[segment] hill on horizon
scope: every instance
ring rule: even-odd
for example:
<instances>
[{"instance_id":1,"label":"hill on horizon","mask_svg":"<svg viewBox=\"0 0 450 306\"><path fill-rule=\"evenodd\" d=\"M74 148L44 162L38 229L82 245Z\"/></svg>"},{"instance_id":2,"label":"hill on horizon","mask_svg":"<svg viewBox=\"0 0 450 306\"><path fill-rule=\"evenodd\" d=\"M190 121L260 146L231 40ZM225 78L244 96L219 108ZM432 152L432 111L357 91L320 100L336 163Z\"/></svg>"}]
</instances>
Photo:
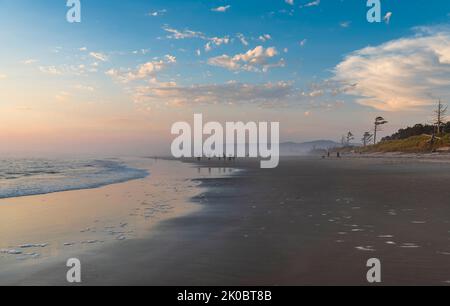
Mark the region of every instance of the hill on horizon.
<instances>
[{"instance_id":1,"label":"hill on horizon","mask_svg":"<svg viewBox=\"0 0 450 306\"><path fill-rule=\"evenodd\" d=\"M284 142L280 144L280 156L294 156L309 155L312 151L317 150L328 150L336 147L340 147L341 145L335 141L327 140L318 140L314 141L311 141L299 143L295 142Z\"/></svg>"}]
</instances>

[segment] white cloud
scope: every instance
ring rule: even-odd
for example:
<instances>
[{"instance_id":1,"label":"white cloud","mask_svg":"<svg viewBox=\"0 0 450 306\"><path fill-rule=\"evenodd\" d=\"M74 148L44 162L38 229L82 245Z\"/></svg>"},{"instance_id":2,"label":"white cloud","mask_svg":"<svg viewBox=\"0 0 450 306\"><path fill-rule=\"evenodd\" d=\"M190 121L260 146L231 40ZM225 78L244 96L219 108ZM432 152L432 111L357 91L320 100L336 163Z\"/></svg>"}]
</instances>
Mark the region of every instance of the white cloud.
<instances>
[{"instance_id":1,"label":"white cloud","mask_svg":"<svg viewBox=\"0 0 450 306\"><path fill-rule=\"evenodd\" d=\"M231 5L228 5L224 6L220 6L216 8L210 9L214 12L227 12L231 7Z\"/></svg>"},{"instance_id":2,"label":"white cloud","mask_svg":"<svg viewBox=\"0 0 450 306\"><path fill-rule=\"evenodd\" d=\"M261 42L265 42L272 39L271 35L267 34L263 34L265 35L258 36L260 37L258 38Z\"/></svg>"},{"instance_id":3,"label":"white cloud","mask_svg":"<svg viewBox=\"0 0 450 306\"><path fill-rule=\"evenodd\" d=\"M273 63L269 63L270 60L278 55L278 52L275 47L266 48L259 46L254 49L250 50L243 54L238 54L233 56L224 55L208 59L208 63L209 65L221 67L234 71L242 70L246 71L259 72L263 71L264 72L268 71L270 68L279 67L284 67L284 61L282 58L280 61Z\"/></svg>"},{"instance_id":4,"label":"white cloud","mask_svg":"<svg viewBox=\"0 0 450 306\"><path fill-rule=\"evenodd\" d=\"M356 102L378 109L388 111L397 111L409 109L413 109L432 104L439 98L450 101L450 29L423 28L416 36L391 41L378 46L365 48L354 52L349 55L336 67L334 81L356 84L347 93L358 97Z\"/></svg>"},{"instance_id":5,"label":"white cloud","mask_svg":"<svg viewBox=\"0 0 450 306\"><path fill-rule=\"evenodd\" d=\"M389 12L385 15L384 20L386 23L386 24L390 24L391 19L393 14L392 12Z\"/></svg>"},{"instance_id":6,"label":"white cloud","mask_svg":"<svg viewBox=\"0 0 450 306\"><path fill-rule=\"evenodd\" d=\"M205 52L211 51L214 46L218 47L219 46L231 43L231 40L229 36L221 37L209 37L201 32L194 31L187 29L182 31L166 26L162 27L166 32L171 33L166 38L179 40L186 39L199 39L207 41L205 45Z\"/></svg>"},{"instance_id":7,"label":"white cloud","mask_svg":"<svg viewBox=\"0 0 450 306\"><path fill-rule=\"evenodd\" d=\"M192 31L188 29L184 30L181 31L164 25L163 30L169 33L168 37L166 38L179 40L183 39L196 38L206 39L206 35L201 32Z\"/></svg>"},{"instance_id":8,"label":"white cloud","mask_svg":"<svg viewBox=\"0 0 450 306\"><path fill-rule=\"evenodd\" d=\"M63 73L62 69L59 68L55 66L40 66L39 69L42 73L54 75L62 75Z\"/></svg>"},{"instance_id":9,"label":"white cloud","mask_svg":"<svg viewBox=\"0 0 450 306\"><path fill-rule=\"evenodd\" d=\"M285 0L285 4L286 3L290 5L295 5L295 4L294 0Z\"/></svg>"},{"instance_id":10,"label":"white cloud","mask_svg":"<svg viewBox=\"0 0 450 306\"><path fill-rule=\"evenodd\" d=\"M82 91L86 91L91 92L95 91L94 87L90 86L82 85L83 84L78 84L73 87L76 89Z\"/></svg>"},{"instance_id":11,"label":"white cloud","mask_svg":"<svg viewBox=\"0 0 450 306\"><path fill-rule=\"evenodd\" d=\"M212 50L213 46L220 46L224 44L229 44L231 40L230 39L229 37L222 37L224 38L217 37L213 37L208 40L210 40L205 46L205 51L208 52Z\"/></svg>"},{"instance_id":12,"label":"white cloud","mask_svg":"<svg viewBox=\"0 0 450 306\"><path fill-rule=\"evenodd\" d=\"M85 65L81 64L79 65L65 65L53 66L55 65L49 66L39 66L38 68L41 73L57 76L68 75L83 76L90 72L96 72L96 70L94 69L88 69Z\"/></svg>"},{"instance_id":13,"label":"white cloud","mask_svg":"<svg viewBox=\"0 0 450 306\"><path fill-rule=\"evenodd\" d=\"M149 49L139 49L141 50L136 50L132 51L132 54L136 55L141 54L141 55L145 55L151 52L151 50Z\"/></svg>"},{"instance_id":14,"label":"white cloud","mask_svg":"<svg viewBox=\"0 0 450 306\"><path fill-rule=\"evenodd\" d=\"M319 6L321 2L321 0L317 0L310 2L302 6L303 7L310 7Z\"/></svg>"},{"instance_id":15,"label":"white cloud","mask_svg":"<svg viewBox=\"0 0 450 306\"><path fill-rule=\"evenodd\" d=\"M304 40L301 40L299 44L300 44L301 47L304 47L307 43L307 39L302 39Z\"/></svg>"},{"instance_id":16,"label":"white cloud","mask_svg":"<svg viewBox=\"0 0 450 306\"><path fill-rule=\"evenodd\" d=\"M340 23L340 27L345 28L349 28L351 24L351 21L344 21Z\"/></svg>"},{"instance_id":17,"label":"white cloud","mask_svg":"<svg viewBox=\"0 0 450 306\"><path fill-rule=\"evenodd\" d=\"M95 59L100 61L104 62L108 61L108 56L106 56L106 55L99 52L90 52L89 55Z\"/></svg>"},{"instance_id":18,"label":"white cloud","mask_svg":"<svg viewBox=\"0 0 450 306\"><path fill-rule=\"evenodd\" d=\"M247 39L242 33L238 33L237 36L237 37L241 43L245 46L248 46L249 44L248 40Z\"/></svg>"},{"instance_id":19,"label":"white cloud","mask_svg":"<svg viewBox=\"0 0 450 306\"><path fill-rule=\"evenodd\" d=\"M125 70L112 69L107 71L106 74L123 83L128 83L133 81L156 77L156 74L166 68L170 64L176 63L176 58L170 55L166 55L164 59L151 61L143 64L137 67L136 69L132 70L129 69L124 71Z\"/></svg>"},{"instance_id":20,"label":"white cloud","mask_svg":"<svg viewBox=\"0 0 450 306\"><path fill-rule=\"evenodd\" d=\"M27 60L23 60L21 63L25 65L30 65L38 62L37 61L36 59L25 59Z\"/></svg>"},{"instance_id":21,"label":"white cloud","mask_svg":"<svg viewBox=\"0 0 450 306\"><path fill-rule=\"evenodd\" d=\"M161 9L163 10L159 10L153 11L149 13L148 12L148 16L154 17L158 17L163 16L167 13L167 10L165 9Z\"/></svg>"},{"instance_id":22,"label":"white cloud","mask_svg":"<svg viewBox=\"0 0 450 306\"><path fill-rule=\"evenodd\" d=\"M87 47L83 47L79 48L79 51L84 52L88 50Z\"/></svg>"}]
</instances>

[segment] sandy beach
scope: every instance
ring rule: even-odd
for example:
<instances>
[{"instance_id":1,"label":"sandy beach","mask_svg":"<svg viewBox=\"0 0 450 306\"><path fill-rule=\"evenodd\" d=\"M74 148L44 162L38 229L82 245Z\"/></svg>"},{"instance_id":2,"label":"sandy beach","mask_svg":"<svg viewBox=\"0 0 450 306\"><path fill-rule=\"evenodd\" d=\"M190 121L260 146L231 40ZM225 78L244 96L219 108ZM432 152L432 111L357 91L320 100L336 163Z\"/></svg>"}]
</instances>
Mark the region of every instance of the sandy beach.
<instances>
[{"instance_id":1,"label":"sandy beach","mask_svg":"<svg viewBox=\"0 0 450 306\"><path fill-rule=\"evenodd\" d=\"M150 173L148 177L110 185L99 188L51 193L42 195L0 199L0 284L11 284L23 278L27 279L29 273L60 261L79 256L87 252L96 252L108 245L119 244L127 240L148 237L152 234L152 228L164 220L194 212L201 207L188 199L204 191L193 178L222 176L232 170L227 169L218 171L201 171L197 168L180 162L149 159L127 159L127 163L141 169L145 169Z\"/></svg>"},{"instance_id":2,"label":"sandy beach","mask_svg":"<svg viewBox=\"0 0 450 306\"><path fill-rule=\"evenodd\" d=\"M250 161L236 161L232 166L245 170L226 177L207 176L225 166L223 162L203 162L196 171L207 175L192 182L201 182L203 192L192 197L196 209L167 218L143 234L115 243L106 243L77 254L83 265L83 285L358 285L366 285L366 263L369 258L379 258L383 265L383 285L450 285L450 209L448 201L450 194L447 183L450 179L450 164L419 162L412 160L384 159L367 159L321 160L317 158L292 158L283 160L279 168L272 170L261 170L258 163ZM24 285L65 285L66 268L63 256L23 270L23 274L0 278L2 283ZM121 188L125 193L130 184L142 184L136 181L102 189L76 192L109 192L108 188Z\"/></svg>"}]
</instances>

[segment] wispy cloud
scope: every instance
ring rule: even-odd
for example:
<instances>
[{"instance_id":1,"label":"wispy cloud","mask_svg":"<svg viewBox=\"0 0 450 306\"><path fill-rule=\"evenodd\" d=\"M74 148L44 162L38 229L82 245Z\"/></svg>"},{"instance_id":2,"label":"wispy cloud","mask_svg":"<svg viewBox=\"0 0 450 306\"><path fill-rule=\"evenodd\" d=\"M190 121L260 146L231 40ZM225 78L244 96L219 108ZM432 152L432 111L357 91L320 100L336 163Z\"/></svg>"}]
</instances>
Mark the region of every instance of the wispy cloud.
<instances>
[{"instance_id":1,"label":"wispy cloud","mask_svg":"<svg viewBox=\"0 0 450 306\"><path fill-rule=\"evenodd\" d=\"M27 60L23 60L21 63L25 65L29 65L39 62L35 59L25 59Z\"/></svg>"},{"instance_id":2,"label":"wispy cloud","mask_svg":"<svg viewBox=\"0 0 450 306\"><path fill-rule=\"evenodd\" d=\"M231 42L231 38L228 36L222 37L218 37L214 36L210 37L203 33L198 31L193 31L188 29L182 30L178 30L164 25L163 29L170 34L166 38L178 40L187 39L200 39L206 41L205 47L205 51L209 51L215 46L220 46L225 44L229 44Z\"/></svg>"},{"instance_id":3,"label":"wispy cloud","mask_svg":"<svg viewBox=\"0 0 450 306\"><path fill-rule=\"evenodd\" d=\"M303 5L302 7L310 7L319 6L321 2L321 0L314 0L316 1L309 2Z\"/></svg>"},{"instance_id":4,"label":"wispy cloud","mask_svg":"<svg viewBox=\"0 0 450 306\"><path fill-rule=\"evenodd\" d=\"M340 27L345 28L349 28L351 24L351 21L344 21L340 23Z\"/></svg>"},{"instance_id":5,"label":"wispy cloud","mask_svg":"<svg viewBox=\"0 0 450 306\"><path fill-rule=\"evenodd\" d=\"M270 62L270 60L274 58L278 55L278 50L274 47L266 48L259 46L254 49L250 50L246 53L234 55L235 56L224 55L208 59L208 64L214 66L222 67L232 71L240 71L238 70L257 72L267 72L269 69L277 67L284 67L285 64L283 58L277 62Z\"/></svg>"},{"instance_id":6,"label":"wispy cloud","mask_svg":"<svg viewBox=\"0 0 450 306\"><path fill-rule=\"evenodd\" d=\"M416 36L391 41L378 46L365 48L354 52L347 56L335 69L335 80L357 85L347 93L357 97L358 103L387 111L397 111L417 108L435 103L436 98L450 99L450 29L423 28Z\"/></svg>"},{"instance_id":7,"label":"wispy cloud","mask_svg":"<svg viewBox=\"0 0 450 306\"><path fill-rule=\"evenodd\" d=\"M93 58L100 61L104 62L108 61L108 56L102 53L98 52L90 52L89 55Z\"/></svg>"},{"instance_id":8,"label":"wispy cloud","mask_svg":"<svg viewBox=\"0 0 450 306\"><path fill-rule=\"evenodd\" d=\"M63 91L62 91L58 93L55 97L56 100L60 102L66 102L70 99L71 95L70 93Z\"/></svg>"},{"instance_id":9,"label":"wispy cloud","mask_svg":"<svg viewBox=\"0 0 450 306\"><path fill-rule=\"evenodd\" d=\"M231 5L227 5L225 6L221 6L211 9L211 11L216 12L227 12L231 7Z\"/></svg>"},{"instance_id":10,"label":"wispy cloud","mask_svg":"<svg viewBox=\"0 0 450 306\"><path fill-rule=\"evenodd\" d=\"M260 35L258 39L262 42L266 42L272 39L272 36L269 34L262 34L264 35Z\"/></svg>"},{"instance_id":11,"label":"wispy cloud","mask_svg":"<svg viewBox=\"0 0 450 306\"><path fill-rule=\"evenodd\" d=\"M384 17L384 22L385 20L386 24L390 24L391 19L393 15L393 14L392 12L388 12Z\"/></svg>"},{"instance_id":12,"label":"wispy cloud","mask_svg":"<svg viewBox=\"0 0 450 306\"><path fill-rule=\"evenodd\" d=\"M133 81L147 79L151 78L155 78L157 73L161 71L171 64L176 63L176 58L170 55L166 55L164 59L156 60L145 63L140 65L135 69L129 69L125 70L121 69L111 69L106 72L107 75L112 77L120 82L124 83L128 83Z\"/></svg>"},{"instance_id":13,"label":"wispy cloud","mask_svg":"<svg viewBox=\"0 0 450 306\"><path fill-rule=\"evenodd\" d=\"M248 39L241 33L239 33L236 35L239 40L244 46L248 46L249 44Z\"/></svg>"},{"instance_id":14,"label":"wispy cloud","mask_svg":"<svg viewBox=\"0 0 450 306\"><path fill-rule=\"evenodd\" d=\"M158 10L149 12L148 15L149 16L153 17L157 17L164 16L167 12L167 10L165 9L161 9L163 10Z\"/></svg>"},{"instance_id":15,"label":"wispy cloud","mask_svg":"<svg viewBox=\"0 0 450 306\"><path fill-rule=\"evenodd\" d=\"M267 106L279 103L283 103L290 98L294 91L292 84L288 82L267 83L259 84L252 84L236 82L230 82L223 84L204 84L189 86L179 86L173 83L165 84L155 87L151 85L139 88L135 97L136 102L141 103L153 108L164 103L171 106L186 106L200 104L212 105L219 104L254 104L262 106Z\"/></svg>"}]
</instances>

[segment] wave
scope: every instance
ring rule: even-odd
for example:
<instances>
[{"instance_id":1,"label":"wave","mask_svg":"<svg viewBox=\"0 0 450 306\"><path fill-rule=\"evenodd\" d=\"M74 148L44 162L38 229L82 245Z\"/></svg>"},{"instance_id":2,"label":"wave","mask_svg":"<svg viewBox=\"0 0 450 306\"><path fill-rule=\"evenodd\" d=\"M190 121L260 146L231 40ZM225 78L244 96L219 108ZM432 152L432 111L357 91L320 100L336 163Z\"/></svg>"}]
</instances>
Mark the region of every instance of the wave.
<instances>
[{"instance_id":1,"label":"wave","mask_svg":"<svg viewBox=\"0 0 450 306\"><path fill-rule=\"evenodd\" d=\"M8 159L6 160L0 160L0 199L51 193L65 191L96 188L112 184L124 182L135 179L143 178L149 175L148 171L140 169L131 168L119 160L108 159L106 160L54 160L32 159Z\"/></svg>"}]
</instances>

